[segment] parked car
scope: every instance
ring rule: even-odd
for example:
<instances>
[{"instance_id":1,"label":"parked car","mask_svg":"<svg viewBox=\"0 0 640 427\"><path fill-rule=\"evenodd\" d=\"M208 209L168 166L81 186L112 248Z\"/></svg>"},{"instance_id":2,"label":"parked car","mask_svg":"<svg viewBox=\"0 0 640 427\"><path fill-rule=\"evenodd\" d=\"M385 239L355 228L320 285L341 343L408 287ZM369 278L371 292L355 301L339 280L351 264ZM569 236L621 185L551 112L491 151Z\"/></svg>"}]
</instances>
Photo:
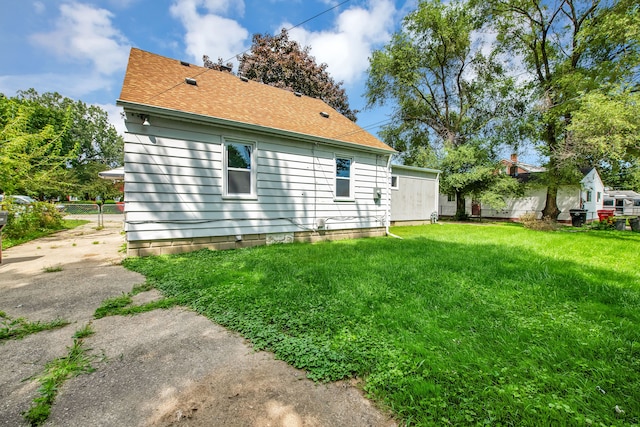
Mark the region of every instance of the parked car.
<instances>
[{"instance_id":1,"label":"parked car","mask_svg":"<svg viewBox=\"0 0 640 427\"><path fill-rule=\"evenodd\" d=\"M7 196L3 195L0 195L0 204L6 200L4 199L9 200L13 203L19 205L30 205L38 201L29 196L23 195L11 195ZM66 207L62 204L55 204L56 208L59 212L63 212Z\"/></svg>"}]
</instances>

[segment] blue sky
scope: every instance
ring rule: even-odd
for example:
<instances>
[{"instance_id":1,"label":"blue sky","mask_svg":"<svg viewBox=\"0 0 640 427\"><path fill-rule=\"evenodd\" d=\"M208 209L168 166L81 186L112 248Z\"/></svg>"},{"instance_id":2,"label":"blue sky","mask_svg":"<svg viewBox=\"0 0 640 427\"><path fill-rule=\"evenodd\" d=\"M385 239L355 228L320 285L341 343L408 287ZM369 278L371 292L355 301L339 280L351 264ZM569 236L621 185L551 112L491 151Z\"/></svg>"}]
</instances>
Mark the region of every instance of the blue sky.
<instances>
[{"instance_id":1,"label":"blue sky","mask_svg":"<svg viewBox=\"0 0 640 427\"><path fill-rule=\"evenodd\" d=\"M116 102L120 91L130 47L137 47L151 52L201 65L203 53L215 60L219 57L228 60L249 47L253 33L277 33L282 28L290 28L340 3L344 0L77 0L0 0L0 92L12 97L18 91L33 87L40 93L55 91L71 98L98 105L109 112L111 121L120 132L123 128ZM403 16L415 7L416 0L352 0L292 30L289 36L310 48L318 63L327 62L329 71L336 81L343 81L352 108L363 110L366 102L363 96L369 56L372 50L381 48L397 28ZM387 110L377 109L359 113L358 124L376 135L379 128L376 124L387 119Z\"/></svg>"}]
</instances>

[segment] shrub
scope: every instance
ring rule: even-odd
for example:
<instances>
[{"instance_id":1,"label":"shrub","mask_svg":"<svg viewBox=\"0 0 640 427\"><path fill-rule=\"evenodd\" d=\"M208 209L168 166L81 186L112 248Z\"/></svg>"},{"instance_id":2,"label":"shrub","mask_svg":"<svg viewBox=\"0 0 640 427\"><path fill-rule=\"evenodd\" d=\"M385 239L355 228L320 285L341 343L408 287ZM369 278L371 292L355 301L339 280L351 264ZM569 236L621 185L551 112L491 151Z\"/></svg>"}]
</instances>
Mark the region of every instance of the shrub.
<instances>
[{"instance_id":1,"label":"shrub","mask_svg":"<svg viewBox=\"0 0 640 427\"><path fill-rule=\"evenodd\" d=\"M520 220L524 227L529 229L541 231L552 231L556 230L558 226L557 223L548 217L543 218L542 220L537 218L537 214L534 212L528 212L520 216Z\"/></svg>"},{"instance_id":2,"label":"shrub","mask_svg":"<svg viewBox=\"0 0 640 427\"><path fill-rule=\"evenodd\" d=\"M52 203L44 202L38 202L28 205L16 204L8 200L3 203L3 206L8 212L7 224L3 230L3 234L8 238L19 239L28 235L36 231L61 229L63 225L62 215Z\"/></svg>"}]
</instances>

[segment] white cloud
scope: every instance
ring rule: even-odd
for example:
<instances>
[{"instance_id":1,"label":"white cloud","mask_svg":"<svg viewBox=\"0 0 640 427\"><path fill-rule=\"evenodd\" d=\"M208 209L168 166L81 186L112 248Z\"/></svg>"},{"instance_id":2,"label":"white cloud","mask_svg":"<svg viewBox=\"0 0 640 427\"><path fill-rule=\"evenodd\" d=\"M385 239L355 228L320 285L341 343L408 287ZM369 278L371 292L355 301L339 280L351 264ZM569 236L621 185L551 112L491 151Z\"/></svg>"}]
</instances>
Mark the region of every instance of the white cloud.
<instances>
[{"instance_id":1,"label":"white cloud","mask_svg":"<svg viewBox=\"0 0 640 427\"><path fill-rule=\"evenodd\" d=\"M308 31L303 28L295 28L289 32L291 38L297 41L303 46L311 46L311 53L318 63L327 63L331 76L338 81L343 81L347 84L353 83L358 80L368 67L368 59L373 49L390 39L396 13L394 2L390 0L369 0L366 7L352 7L339 14L332 29L325 31L316 32ZM289 28L290 24L284 23L277 28Z\"/></svg>"},{"instance_id":2,"label":"white cloud","mask_svg":"<svg viewBox=\"0 0 640 427\"><path fill-rule=\"evenodd\" d=\"M35 1L33 2L33 6L34 12L36 12L37 14L41 14L46 11L46 7L44 3L40 1Z\"/></svg>"},{"instance_id":3,"label":"white cloud","mask_svg":"<svg viewBox=\"0 0 640 427\"><path fill-rule=\"evenodd\" d=\"M113 14L105 9L97 8L87 5L73 2L60 5L60 15L56 22L54 31L44 33L38 33L31 36L32 42L48 49L60 57L80 61L89 61L98 73L106 76L125 69L128 57L129 41L111 24Z\"/></svg>"},{"instance_id":4,"label":"white cloud","mask_svg":"<svg viewBox=\"0 0 640 427\"><path fill-rule=\"evenodd\" d=\"M196 63L201 63L202 55L209 55L214 62L220 56L224 60L231 58L245 50L245 44L249 37L249 32L236 21L219 15L234 12L242 15L244 11L244 2L231 0L178 0L170 7L171 14L181 21L186 30L185 41L187 54L191 56ZM205 12L201 14L203 7Z\"/></svg>"},{"instance_id":5,"label":"white cloud","mask_svg":"<svg viewBox=\"0 0 640 427\"><path fill-rule=\"evenodd\" d=\"M121 115L124 110L120 107L113 104L92 104L99 107L107 112L109 121L115 128L119 135L124 136L125 130L125 125L124 120Z\"/></svg>"},{"instance_id":6,"label":"white cloud","mask_svg":"<svg viewBox=\"0 0 640 427\"><path fill-rule=\"evenodd\" d=\"M80 99L88 94L111 88L114 83L113 81L100 75L72 74L44 73L40 74L0 75L0 92L8 96L15 96L17 88L24 90L31 88L36 88L40 93L47 92L57 92L63 95L76 99Z\"/></svg>"}]
</instances>

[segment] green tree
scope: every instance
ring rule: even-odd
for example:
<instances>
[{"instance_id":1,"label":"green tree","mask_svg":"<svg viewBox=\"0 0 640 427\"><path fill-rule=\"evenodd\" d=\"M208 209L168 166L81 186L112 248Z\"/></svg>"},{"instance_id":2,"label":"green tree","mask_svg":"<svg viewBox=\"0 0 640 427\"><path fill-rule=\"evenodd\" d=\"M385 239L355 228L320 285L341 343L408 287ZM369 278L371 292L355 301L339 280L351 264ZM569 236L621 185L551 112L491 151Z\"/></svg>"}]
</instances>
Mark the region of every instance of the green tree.
<instances>
[{"instance_id":1,"label":"green tree","mask_svg":"<svg viewBox=\"0 0 640 427\"><path fill-rule=\"evenodd\" d=\"M350 109L347 96L341 82L335 82L328 72L326 63L317 64L315 59L310 53L310 47L301 47L299 43L289 39L287 31L283 29L278 35L260 34L254 34L251 48L249 52L238 56L239 63L238 74L249 79L261 82L276 87L299 92L307 96L319 98L351 120L356 121L357 111ZM205 55L203 59L206 67L220 69L222 62L214 63Z\"/></svg>"},{"instance_id":2,"label":"green tree","mask_svg":"<svg viewBox=\"0 0 640 427\"><path fill-rule=\"evenodd\" d=\"M576 183L579 178L578 167L592 166L600 160L614 164L623 154L618 149L626 150L626 143L616 143L614 154L612 146L602 151L604 141L611 140L612 134L597 140L586 135L585 116L575 123L576 113L589 115L594 100L603 105L594 93L624 92L632 88L638 89L640 22L640 8L636 0L605 1L601 0L564 0L556 2L544 2L540 0L490 0L480 3L486 7L487 22L498 33L498 40L503 50L521 61L525 71L523 78L530 77L526 82L535 101L535 107L528 110L528 120L531 125L530 139L535 142L538 151L547 158L546 173L547 195L543 215L556 220L560 212L556 200L559 186L566 183Z\"/></svg>"},{"instance_id":3,"label":"green tree","mask_svg":"<svg viewBox=\"0 0 640 427\"><path fill-rule=\"evenodd\" d=\"M513 82L504 76L502 66L493 53L483 54L481 44L473 41L480 23L472 8L465 2L442 3L431 1L421 1L415 10L404 18L402 28L382 50L374 51L370 60L367 94L369 107L392 102L397 105L392 123L383 130L382 136L385 141L402 153L404 163L422 166L441 167L443 171L441 183L443 192L455 193L457 200L456 218L466 217L464 201L467 195L479 196L486 192L491 192L497 183L510 178L494 173L498 168L497 157L498 147L504 142L496 137L499 130L507 128L499 123L499 119L508 116L512 105L503 100ZM499 204L493 197L493 204Z\"/></svg>"},{"instance_id":4,"label":"green tree","mask_svg":"<svg viewBox=\"0 0 640 427\"><path fill-rule=\"evenodd\" d=\"M106 112L100 108L53 93L38 94L34 89L18 92L17 96L10 98L0 95L0 124L4 130L2 146L3 163L0 167L10 178L2 181L3 191L28 194L41 199L69 195L95 195L96 188L106 192L111 188L96 175L98 171L122 164L124 142L110 123Z\"/></svg>"},{"instance_id":5,"label":"green tree","mask_svg":"<svg viewBox=\"0 0 640 427\"><path fill-rule=\"evenodd\" d=\"M66 152L62 148L62 139L68 119L59 131L54 125L47 124L35 130L31 123L37 118L37 110L29 105L25 105L14 99L9 99L0 94L0 110L2 114L0 120L0 174L1 190L7 194L20 193L37 196L43 188L52 182L56 182L65 178L65 165L76 154L77 146Z\"/></svg>"},{"instance_id":6,"label":"green tree","mask_svg":"<svg viewBox=\"0 0 640 427\"><path fill-rule=\"evenodd\" d=\"M602 91L593 91L579 98L579 108L573 112L571 123L567 127L567 151L573 152L575 156L587 159L593 164L598 165L605 184L614 187L622 187L630 189L638 189L640 182L640 166L638 161L640 154L640 92L625 91L606 94Z\"/></svg>"}]
</instances>

